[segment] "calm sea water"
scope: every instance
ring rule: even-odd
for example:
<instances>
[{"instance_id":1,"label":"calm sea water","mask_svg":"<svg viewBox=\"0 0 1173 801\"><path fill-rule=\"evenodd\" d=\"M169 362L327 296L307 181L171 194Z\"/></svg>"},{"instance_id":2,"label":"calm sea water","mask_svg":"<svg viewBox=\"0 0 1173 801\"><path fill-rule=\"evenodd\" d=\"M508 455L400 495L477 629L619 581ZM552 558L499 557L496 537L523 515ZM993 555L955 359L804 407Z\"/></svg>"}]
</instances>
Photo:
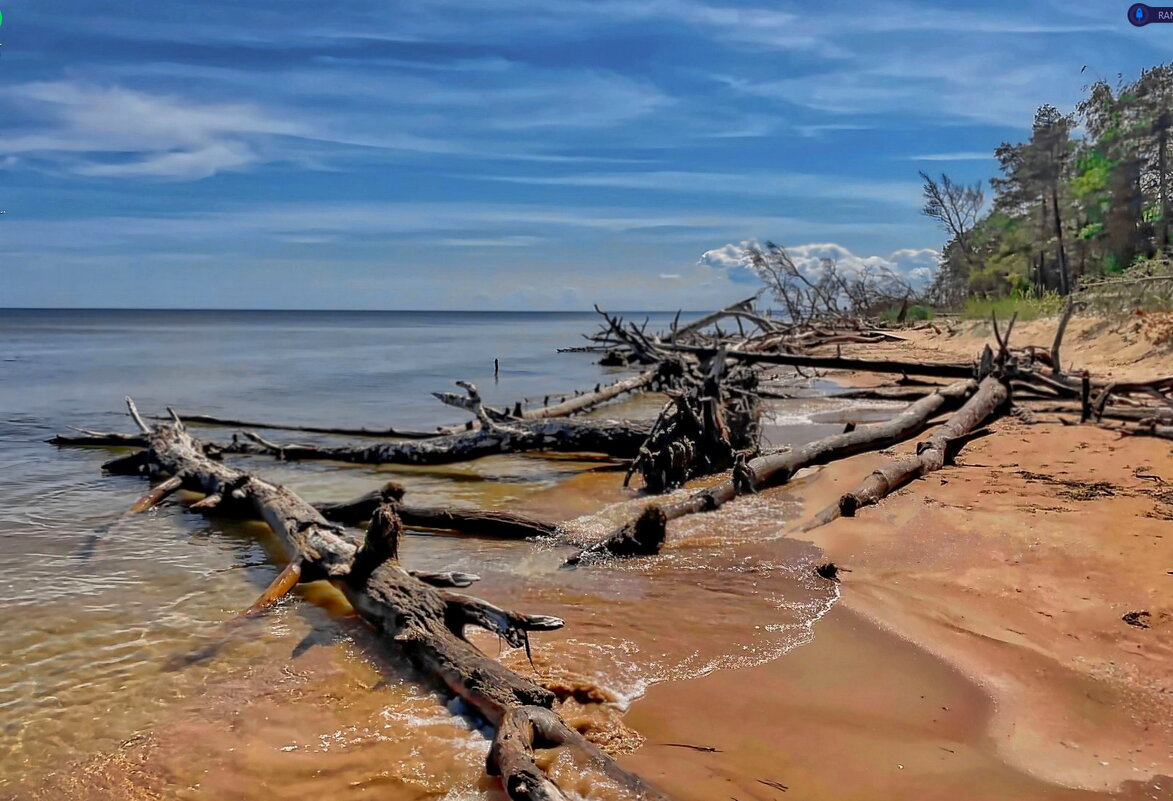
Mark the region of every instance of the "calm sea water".
<instances>
[{"instance_id":1,"label":"calm sea water","mask_svg":"<svg viewBox=\"0 0 1173 801\"><path fill-rule=\"evenodd\" d=\"M423 427L460 421L462 414L430 398L457 379L473 380L491 403L569 393L625 374L598 367L590 354L555 354L595 327L593 314L0 310L0 798L179 798L304 798L308 792L348 798L377 786L383 799L494 797L482 769L487 742L472 722L453 716L351 621L333 590L312 585L216 652L176 665L175 656L192 654L273 578L284 555L262 525L192 515L180 501L114 526L145 482L100 473L111 450L51 447L43 440L71 425L131 432L122 397L131 394L146 413L177 410L304 424ZM495 602L565 617L569 626L536 642L537 670L602 688L620 709L649 684L771 658L809 637L811 624L831 603L830 591L808 577L812 550L777 537L781 504L754 498L680 525L664 557L591 570L559 571L563 552L545 545L419 534L404 544L405 562L426 569L458 569L484 576L474 591ZM559 521L599 513L576 525L598 531L632 513L633 494L620 488L622 473L600 470L598 460L549 459L522 454L436 468L379 468L242 459L240 463L317 501L352 497L392 478L406 485L413 501L518 510ZM651 415L659 402L647 399L610 408L606 414ZM231 431L201 428L201 436L223 440ZM667 326L670 315L652 315L651 326Z\"/></svg>"}]
</instances>

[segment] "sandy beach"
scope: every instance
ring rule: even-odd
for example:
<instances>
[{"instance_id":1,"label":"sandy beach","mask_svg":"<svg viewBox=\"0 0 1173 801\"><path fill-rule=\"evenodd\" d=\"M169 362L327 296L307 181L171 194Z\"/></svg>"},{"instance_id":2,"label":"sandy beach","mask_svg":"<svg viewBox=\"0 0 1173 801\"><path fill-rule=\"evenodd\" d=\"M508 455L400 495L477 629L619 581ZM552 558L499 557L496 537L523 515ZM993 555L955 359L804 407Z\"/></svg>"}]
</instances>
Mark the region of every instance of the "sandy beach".
<instances>
[{"instance_id":1,"label":"sandy beach","mask_svg":"<svg viewBox=\"0 0 1173 801\"><path fill-rule=\"evenodd\" d=\"M1052 416L1029 423L1010 415L992 424L993 433L966 447L956 465L914 483L855 517L792 536L811 541L843 569L841 602L815 626L813 641L766 665L652 688L626 718L649 742L625 762L682 799L980 799L1173 798L1173 500L1173 458L1167 440L1121 436L1093 426L1065 426ZM1063 360L1115 378L1170 374L1173 361L1134 332L1076 320L1069 333ZM868 474L886 457L883 452L854 457L805 474L773 494L803 502L800 523ZM988 326L968 325L953 335L913 332L906 343L843 349L853 355L950 360L971 358L988 337ZM1019 325L1016 341L1050 345L1054 320ZM876 377L841 375L843 383L873 383ZM1139 611L1138 627L1121 618ZM911 452L911 441L892 451Z\"/></svg>"}]
</instances>

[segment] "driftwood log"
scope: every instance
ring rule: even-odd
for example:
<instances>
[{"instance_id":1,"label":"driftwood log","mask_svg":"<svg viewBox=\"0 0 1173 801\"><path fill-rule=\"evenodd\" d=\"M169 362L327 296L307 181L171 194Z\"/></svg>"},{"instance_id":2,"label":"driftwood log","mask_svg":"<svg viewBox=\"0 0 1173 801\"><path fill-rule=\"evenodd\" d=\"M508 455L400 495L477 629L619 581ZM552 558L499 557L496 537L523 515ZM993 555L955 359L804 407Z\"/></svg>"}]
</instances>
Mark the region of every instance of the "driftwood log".
<instances>
[{"instance_id":1,"label":"driftwood log","mask_svg":"<svg viewBox=\"0 0 1173 801\"><path fill-rule=\"evenodd\" d=\"M581 393L556 404L523 410L521 415L522 419L543 419L569 416L592 409L626 393L639 392L652 385L661 376L661 369L651 369L597 388L593 391Z\"/></svg>"},{"instance_id":2,"label":"driftwood log","mask_svg":"<svg viewBox=\"0 0 1173 801\"><path fill-rule=\"evenodd\" d=\"M830 522L840 516L852 517L860 507L876 503L887 495L916 478L940 469L952 461L962 446L976 435L980 435L979 427L1006 406L1010 398L1010 392L1005 382L994 376L987 376L981 383L976 393L953 415L930 436L918 443L915 454L895 459L877 469L859 485L800 528L807 531Z\"/></svg>"},{"instance_id":3,"label":"driftwood log","mask_svg":"<svg viewBox=\"0 0 1173 801\"><path fill-rule=\"evenodd\" d=\"M521 539L553 535L557 529L557 525L513 513L485 510L473 510L418 506L403 503L404 487L389 481L383 487L349 501L315 504L315 508L328 520L357 526L369 521L380 507L387 504L392 505L404 525L416 528L444 530L504 539Z\"/></svg>"},{"instance_id":4,"label":"driftwood log","mask_svg":"<svg viewBox=\"0 0 1173 801\"><path fill-rule=\"evenodd\" d=\"M915 402L886 422L858 426L853 430L814 441L789 452L762 455L734 468L732 477L713 486L693 493L680 500L651 505L637 518L585 547L565 563L571 565L608 556L631 556L657 554L665 541L667 522L691 514L714 510L740 495L785 483L800 469L897 443L922 431L933 417L951 404L957 404L976 390L976 381L967 380L944 387Z\"/></svg>"},{"instance_id":5,"label":"driftwood log","mask_svg":"<svg viewBox=\"0 0 1173 801\"><path fill-rule=\"evenodd\" d=\"M224 448L225 452L270 455L289 461L324 460L366 464L396 464L427 465L448 464L502 454L525 452L542 452L599 453L617 458L633 458L651 430L651 421L552 418L548 419L496 421L485 416L479 429L420 440L371 444L364 446L327 446L274 443L252 432L244 432L248 442L238 440Z\"/></svg>"},{"instance_id":6,"label":"driftwood log","mask_svg":"<svg viewBox=\"0 0 1173 801\"><path fill-rule=\"evenodd\" d=\"M489 774L498 776L513 801L567 801L567 796L537 764L535 749L563 749L579 764L630 799L663 800L667 797L626 771L552 711L556 694L483 655L464 637L467 626L479 626L499 635L516 648L527 643L530 632L558 629L564 622L555 617L521 614L431 585L399 565L398 552L402 525L391 504L377 507L361 544L293 492L209 458L176 416L172 422L148 426L128 398L128 406L148 445L144 459L152 475L164 477L165 493L155 489L135 506L143 506L180 487L205 493L205 499L192 508L265 520L291 551L291 562L249 611L262 610L299 582L325 579L341 590L358 614L406 656L417 669L482 715L497 731L486 765Z\"/></svg>"},{"instance_id":7,"label":"driftwood log","mask_svg":"<svg viewBox=\"0 0 1173 801\"><path fill-rule=\"evenodd\" d=\"M557 403L526 409L518 401L512 413L498 412L500 419L514 418L531 420L571 416L597 407L624 394L641 392L666 382L678 367L662 361L653 368L583 392L576 392ZM202 414L183 413L181 418L188 424L256 429L283 430L344 436L355 436L400 439L426 439L478 428L479 420L464 424L443 425L432 431L392 427L337 427L252 421ZM473 409L473 404L447 393L432 393L444 402L469 410ZM466 386L466 382L456 382L462 386Z\"/></svg>"},{"instance_id":8,"label":"driftwood log","mask_svg":"<svg viewBox=\"0 0 1173 801\"><path fill-rule=\"evenodd\" d=\"M256 428L314 433L344 436L357 436L408 439L424 439L437 436L437 431L416 430L392 427L382 428L358 427L335 427L250 421L210 415L181 413L185 424L243 428ZM170 419L156 417L150 419Z\"/></svg>"},{"instance_id":9,"label":"driftwood log","mask_svg":"<svg viewBox=\"0 0 1173 801\"><path fill-rule=\"evenodd\" d=\"M872 372L952 378L974 377L978 372L972 364L858 359L839 356L817 356L743 351L738 349L727 349L726 358L754 364L769 364L851 371ZM667 351L687 353L703 358L712 358L717 352L717 348L669 344L662 347Z\"/></svg>"}]
</instances>

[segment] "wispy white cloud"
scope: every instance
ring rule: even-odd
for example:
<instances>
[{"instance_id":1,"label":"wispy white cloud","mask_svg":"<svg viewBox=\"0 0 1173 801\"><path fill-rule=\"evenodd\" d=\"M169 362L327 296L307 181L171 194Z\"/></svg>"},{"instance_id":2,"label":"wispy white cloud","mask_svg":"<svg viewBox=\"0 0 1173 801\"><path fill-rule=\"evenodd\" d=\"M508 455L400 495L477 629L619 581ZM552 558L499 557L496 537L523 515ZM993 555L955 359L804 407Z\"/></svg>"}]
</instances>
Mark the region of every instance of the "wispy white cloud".
<instances>
[{"instance_id":1,"label":"wispy white cloud","mask_svg":"<svg viewBox=\"0 0 1173 801\"><path fill-rule=\"evenodd\" d=\"M807 275L816 275L825 259L834 262L839 269L849 273L856 273L870 269L882 268L890 270L916 286L926 285L931 279L939 261L939 252L933 249L901 249L886 255L862 256L837 243L809 243L785 247L787 253L797 268ZM760 246L756 240L744 240L707 251L700 257L698 263L724 273L733 282L748 283L758 279L750 265L748 250Z\"/></svg>"},{"instance_id":2,"label":"wispy white cloud","mask_svg":"<svg viewBox=\"0 0 1173 801\"><path fill-rule=\"evenodd\" d=\"M87 176L135 178L196 179L261 163L285 160L316 170L340 159L360 157L354 148L389 153L557 163L637 163L639 159L559 153L563 142L550 136L549 131L593 131L624 126L670 105L672 100L651 84L600 70L539 70L499 59L486 74L470 67L468 77L457 81L348 66L260 73L232 68L169 64L95 68L105 79L40 81L14 86L7 93L8 106L20 123L0 137L0 149L9 154L33 154L56 161L61 168ZM191 86L220 97L264 97L266 102L207 102L191 96ZM126 81L168 89L129 88Z\"/></svg>"},{"instance_id":3,"label":"wispy white cloud","mask_svg":"<svg viewBox=\"0 0 1173 801\"><path fill-rule=\"evenodd\" d=\"M279 118L252 104L195 104L176 97L138 92L119 87L60 81L23 84L8 90L12 100L30 119L23 129L0 138L0 150L12 154L92 154L95 160L72 161L74 171L84 175L168 178L202 178L224 169L241 167L260 160L252 143L277 135L299 135L306 131L302 125Z\"/></svg>"}]
</instances>

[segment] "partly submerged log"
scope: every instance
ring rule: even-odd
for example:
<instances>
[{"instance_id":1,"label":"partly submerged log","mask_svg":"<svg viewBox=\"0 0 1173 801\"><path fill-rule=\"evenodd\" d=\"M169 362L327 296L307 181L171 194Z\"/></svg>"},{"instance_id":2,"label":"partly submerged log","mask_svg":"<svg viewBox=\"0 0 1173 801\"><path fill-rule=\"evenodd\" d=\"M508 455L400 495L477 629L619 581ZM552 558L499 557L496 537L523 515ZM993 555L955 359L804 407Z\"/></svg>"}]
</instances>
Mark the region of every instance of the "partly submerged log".
<instances>
[{"instance_id":1,"label":"partly submerged log","mask_svg":"<svg viewBox=\"0 0 1173 801\"><path fill-rule=\"evenodd\" d=\"M842 495L838 501L821 512L800 530L806 531L829 522L840 516L852 517L860 507L873 504L907 483L928 473L939 470L954 459L961 447L973 438L986 433L978 427L1005 407L1010 398L1010 391L1005 382L994 376L989 376L983 380L975 394L953 415L930 436L918 444L915 454L894 459L874 471L856 488Z\"/></svg>"},{"instance_id":2,"label":"partly submerged log","mask_svg":"<svg viewBox=\"0 0 1173 801\"><path fill-rule=\"evenodd\" d=\"M447 392L432 392L433 396L445 404L474 413L478 419L462 425L440 427L439 434L453 434L480 428L482 415L502 424L519 420L536 420L565 417L591 410L626 393L637 393L676 385L685 369L680 360L670 358L659 362L655 367L636 375L621 379L606 385L597 385L593 390L574 394L553 404L549 403L550 396L546 396L543 405L523 410L521 401L516 402L512 410L493 408L485 405L475 385L465 381L456 381L457 386L465 389L466 395Z\"/></svg>"},{"instance_id":3,"label":"partly submerged log","mask_svg":"<svg viewBox=\"0 0 1173 801\"><path fill-rule=\"evenodd\" d=\"M955 383L934 392L915 402L886 422L858 426L853 430L814 441L789 452L763 455L749 461L729 479L678 500L650 506L637 519L622 526L608 535L588 545L566 562L571 565L599 557L657 554L665 541L667 522L685 515L714 510L740 495L785 483L800 469L829 462L847 456L892 445L920 432L935 415L950 405L958 403L977 389L976 381L969 380Z\"/></svg>"},{"instance_id":4,"label":"partly submerged log","mask_svg":"<svg viewBox=\"0 0 1173 801\"><path fill-rule=\"evenodd\" d=\"M147 460L153 474L177 478L182 486L219 500L206 506L220 513L263 519L292 551L290 565L250 610L258 610L299 581L326 579L343 592L358 614L404 654L425 675L478 711L497 731L487 762L487 772L498 776L513 801L564 801L567 797L535 761L535 748L558 749L631 799L662 800L666 797L623 769L552 711L556 694L485 656L466 639L465 630L470 625L488 629L516 647L527 644L530 632L557 629L564 624L559 618L515 613L474 598L435 588L398 565L401 523L392 506L383 504L375 511L363 543L356 543L343 528L325 519L320 512L291 491L209 458L179 421L148 427L128 400L133 415L148 443Z\"/></svg>"},{"instance_id":5,"label":"partly submerged log","mask_svg":"<svg viewBox=\"0 0 1173 801\"><path fill-rule=\"evenodd\" d=\"M556 404L523 410L521 415L522 419L542 419L568 416L592 409L628 392L639 392L650 386L661 376L662 370L658 368L642 372L634 376L628 377L569 398Z\"/></svg>"},{"instance_id":6,"label":"partly submerged log","mask_svg":"<svg viewBox=\"0 0 1173 801\"><path fill-rule=\"evenodd\" d=\"M315 433L344 436L364 436L386 438L417 439L436 437L438 432L390 427L384 428L352 427L334 427L250 421L200 414L182 414L185 423L213 426L296 431L306 433Z\"/></svg>"},{"instance_id":7,"label":"partly submerged log","mask_svg":"<svg viewBox=\"0 0 1173 801\"><path fill-rule=\"evenodd\" d=\"M493 455L524 452L543 452L598 453L617 458L633 458L651 430L651 421L552 418L537 420L511 420L499 423L486 417L478 429L421 440L372 444L365 446L327 446L273 443L252 432L244 432L250 442L236 441L224 449L230 453L268 454L287 461L324 460L368 464L438 465L471 460Z\"/></svg>"},{"instance_id":8,"label":"partly submerged log","mask_svg":"<svg viewBox=\"0 0 1173 801\"><path fill-rule=\"evenodd\" d=\"M554 524L507 512L418 506L403 503L404 489L392 481L382 487L346 502L323 503L315 504L315 508L328 520L353 525L363 524L370 520L379 507L385 504L392 504L403 523L409 527L450 531L479 536L507 539L521 539L553 535L558 527Z\"/></svg>"}]
</instances>

